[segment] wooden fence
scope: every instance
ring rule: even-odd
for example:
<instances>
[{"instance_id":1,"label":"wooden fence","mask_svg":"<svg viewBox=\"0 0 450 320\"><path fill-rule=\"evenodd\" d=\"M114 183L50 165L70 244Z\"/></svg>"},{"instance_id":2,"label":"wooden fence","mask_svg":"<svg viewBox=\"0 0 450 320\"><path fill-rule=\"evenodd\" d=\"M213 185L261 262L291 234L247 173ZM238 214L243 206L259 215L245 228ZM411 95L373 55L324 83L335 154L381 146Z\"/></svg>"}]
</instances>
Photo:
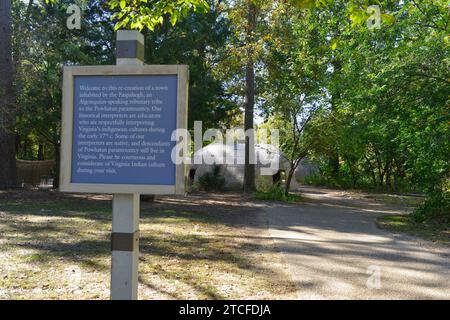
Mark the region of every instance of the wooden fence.
<instances>
[{"instance_id":1,"label":"wooden fence","mask_svg":"<svg viewBox=\"0 0 450 320\"><path fill-rule=\"evenodd\" d=\"M19 183L24 183L28 185L36 186L40 184L44 179L47 184L48 179L53 177L53 169L55 164L55 160L32 161L20 160L16 160L18 179Z\"/></svg>"}]
</instances>

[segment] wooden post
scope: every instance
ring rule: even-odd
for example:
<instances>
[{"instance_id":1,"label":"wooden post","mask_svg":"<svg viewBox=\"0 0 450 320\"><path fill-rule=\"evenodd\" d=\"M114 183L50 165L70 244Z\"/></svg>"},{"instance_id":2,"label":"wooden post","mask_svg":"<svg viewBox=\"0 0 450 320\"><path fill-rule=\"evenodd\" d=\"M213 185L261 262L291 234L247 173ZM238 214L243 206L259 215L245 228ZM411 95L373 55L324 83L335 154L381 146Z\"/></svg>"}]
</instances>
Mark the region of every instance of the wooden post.
<instances>
[{"instance_id":1,"label":"wooden post","mask_svg":"<svg viewBox=\"0 0 450 320\"><path fill-rule=\"evenodd\" d=\"M138 289L138 266L139 244L139 223L140 203L139 194L115 194L113 197L112 233L111 240L112 258L111 279L111 299L116 300L136 300Z\"/></svg>"},{"instance_id":2,"label":"wooden post","mask_svg":"<svg viewBox=\"0 0 450 320\"><path fill-rule=\"evenodd\" d=\"M111 244L112 255L111 272L111 300L136 300L138 297L138 276L139 242L139 228L140 194L113 194L113 201L112 227ZM117 33L117 40L116 65L143 65L144 55L144 39L143 35L136 31L120 30Z\"/></svg>"}]
</instances>

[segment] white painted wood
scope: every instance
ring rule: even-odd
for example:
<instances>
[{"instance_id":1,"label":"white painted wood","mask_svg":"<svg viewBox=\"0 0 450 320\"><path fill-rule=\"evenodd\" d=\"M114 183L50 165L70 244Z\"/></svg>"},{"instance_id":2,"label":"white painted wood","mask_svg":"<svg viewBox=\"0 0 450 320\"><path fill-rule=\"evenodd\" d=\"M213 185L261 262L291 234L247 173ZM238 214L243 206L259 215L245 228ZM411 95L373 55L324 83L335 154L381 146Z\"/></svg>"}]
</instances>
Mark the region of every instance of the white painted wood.
<instances>
[{"instance_id":1,"label":"white painted wood","mask_svg":"<svg viewBox=\"0 0 450 320\"><path fill-rule=\"evenodd\" d=\"M141 185L119 184L96 184L74 183L68 183L60 186L60 191L67 192L95 193L105 193L107 194L124 193L156 194L160 195L169 194L176 194L176 186L160 185Z\"/></svg>"},{"instance_id":2,"label":"white painted wood","mask_svg":"<svg viewBox=\"0 0 450 320\"><path fill-rule=\"evenodd\" d=\"M138 241L133 251L129 252L112 250L111 275L111 300L136 300L138 296L138 271L139 243ZM139 230L140 197L139 194L115 194L113 197L112 231L112 233L133 233Z\"/></svg>"},{"instance_id":3,"label":"white painted wood","mask_svg":"<svg viewBox=\"0 0 450 320\"><path fill-rule=\"evenodd\" d=\"M113 205L113 222L112 233L133 233L138 230L139 226L139 220L140 198L139 194L114 194Z\"/></svg>"},{"instance_id":4,"label":"white painted wood","mask_svg":"<svg viewBox=\"0 0 450 320\"><path fill-rule=\"evenodd\" d=\"M112 251L111 290L110 288L111 296L111 300L138 300L138 287L137 289L138 281L138 251L136 250L132 252L118 251Z\"/></svg>"},{"instance_id":5,"label":"white painted wood","mask_svg":"<svg viewBox=\"0 0 450 320\"><path fill-rule=\"evenodd\" d=\"M64 191L61 188L65 188L64 187L70 179L71 175L72 145L73 119L73 78L72 69L64 67L63 74L63 83L62 116L61 143L60 157L60 191Z\"/></svg>"},{"instance_id":6,"label":"white painted wood","mask_svg":"<svg viewBox=\"0 0 450 320\"><path fill-rule=\"evenodd\" d=\"M137 66L129 65L125 66L109 65L100 65L98 66L66 66L63 70L70 70L73 76L80 75L177 75L179 70L181 70L182 65L149 65Z\"/></svg>"},{"instance_id":7,"label":"white painted wood","mask_svg":"<svg viewBox=\"0 0 450 320\"><path fill-rule=\"evenodd\" d=\"M137 240L132 252L119 251L113 250L111 264L111 287L110 291L112 300L138 300L138 273L139 251L139 240ZM125 194L117 193L113 195L112 233L127 233L131 234L139 231L140 199L139 193L135 193L131 194ZM123 37L128 38L137 38L144 44L144 39L143 35L135 31L122 31L117 33L118 40ZM117 64L134 64L140 67L143 63L138 59L127 60L121 59L117 59Z\"/></svg>"},{"instance_id":8,"label":"white painted wood","mask_svg":"<svg viewBox=\"0 0 450 320\"><path fill-rule=\"evenodd\" d=\"M144 44L144 36L142 33L132 30L118 30L116 34L116 40L119 41L136 40L141 43Z\"/></svg>"},{"instance_id":9,"label":"white painted wood","mask_svg":"<svg viewBox=\"0 0 450 320\"><path fill-rule=\"evenodd\" d=\"M189 78L188 80L189 75L188 66L186 65L178 65L177 68L178 81L177 82L177 99L178 103L177 108L177 129L187 129L188 125L187 120L188 92ZM184 194L185 192L187 180L186 181L187 173L187 165L177 165L176 170L176 177L175 194Z\"/></svg>"},{"instance_id":10,"label":"white painted wood","mask_svg":"<svg viewBox=\"0 0 450 320\"><path fill-rule=\"evenodd\" d=\"M134 58L117 58L117 62L116 60L117 65L122 65L120 66L127 65L143 65L144 63L140 59Z\"/></svg>"}]
</instances>

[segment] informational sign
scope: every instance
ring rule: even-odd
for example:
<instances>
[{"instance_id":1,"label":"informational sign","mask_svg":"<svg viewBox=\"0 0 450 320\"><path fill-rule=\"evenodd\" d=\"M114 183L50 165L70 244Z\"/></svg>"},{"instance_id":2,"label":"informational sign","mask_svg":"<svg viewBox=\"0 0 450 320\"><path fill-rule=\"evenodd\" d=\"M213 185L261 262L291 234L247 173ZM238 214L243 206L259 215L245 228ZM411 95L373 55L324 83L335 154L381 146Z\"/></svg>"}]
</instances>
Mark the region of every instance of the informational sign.
<instances>
[{"instance_id":1,"label":"informational sign","mask_svg":"<svg viewBox=\"0 0 450 320\"><path fill-rule=\"evenodd\" d=\"M187 124L187 66L97 66L95 67L65 67L64 74L63 122L60 190L65 191L80 192L161 194L184 193L184 166L173 163L171 154L176 142L171 140L172 132L177 129L185 129Z\"/></svg>"}]
</instances>

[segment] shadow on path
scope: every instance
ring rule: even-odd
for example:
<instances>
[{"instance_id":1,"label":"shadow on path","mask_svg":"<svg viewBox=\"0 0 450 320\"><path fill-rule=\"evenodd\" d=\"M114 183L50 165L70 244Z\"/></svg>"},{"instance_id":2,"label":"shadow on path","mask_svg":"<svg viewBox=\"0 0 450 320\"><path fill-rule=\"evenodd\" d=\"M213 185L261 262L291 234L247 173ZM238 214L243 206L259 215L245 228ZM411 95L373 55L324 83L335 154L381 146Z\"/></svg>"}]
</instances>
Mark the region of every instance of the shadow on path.
<instances>
[{"instance_id":1,"label":"shadow on path","mask_svg":"<svg viewBox=\"0 0 450 320\"><path fill-rule=\"evenodd\" d=\"M270 233L289 266L290 273L298 286L299 298L304 299L450 299L450 257L448 248L436 248L431 244L408 236L395 234L376 228L375 218L384 214L405 214L405 209L400 207L386 206L363 199L346 199L331 190L321 189L317 192L301 193L306 197L304 203L295 205L276 204L268 206L262 211L268 222ZM378 289L376 280L380 280Z\"/></svg>"}]
</instances>

